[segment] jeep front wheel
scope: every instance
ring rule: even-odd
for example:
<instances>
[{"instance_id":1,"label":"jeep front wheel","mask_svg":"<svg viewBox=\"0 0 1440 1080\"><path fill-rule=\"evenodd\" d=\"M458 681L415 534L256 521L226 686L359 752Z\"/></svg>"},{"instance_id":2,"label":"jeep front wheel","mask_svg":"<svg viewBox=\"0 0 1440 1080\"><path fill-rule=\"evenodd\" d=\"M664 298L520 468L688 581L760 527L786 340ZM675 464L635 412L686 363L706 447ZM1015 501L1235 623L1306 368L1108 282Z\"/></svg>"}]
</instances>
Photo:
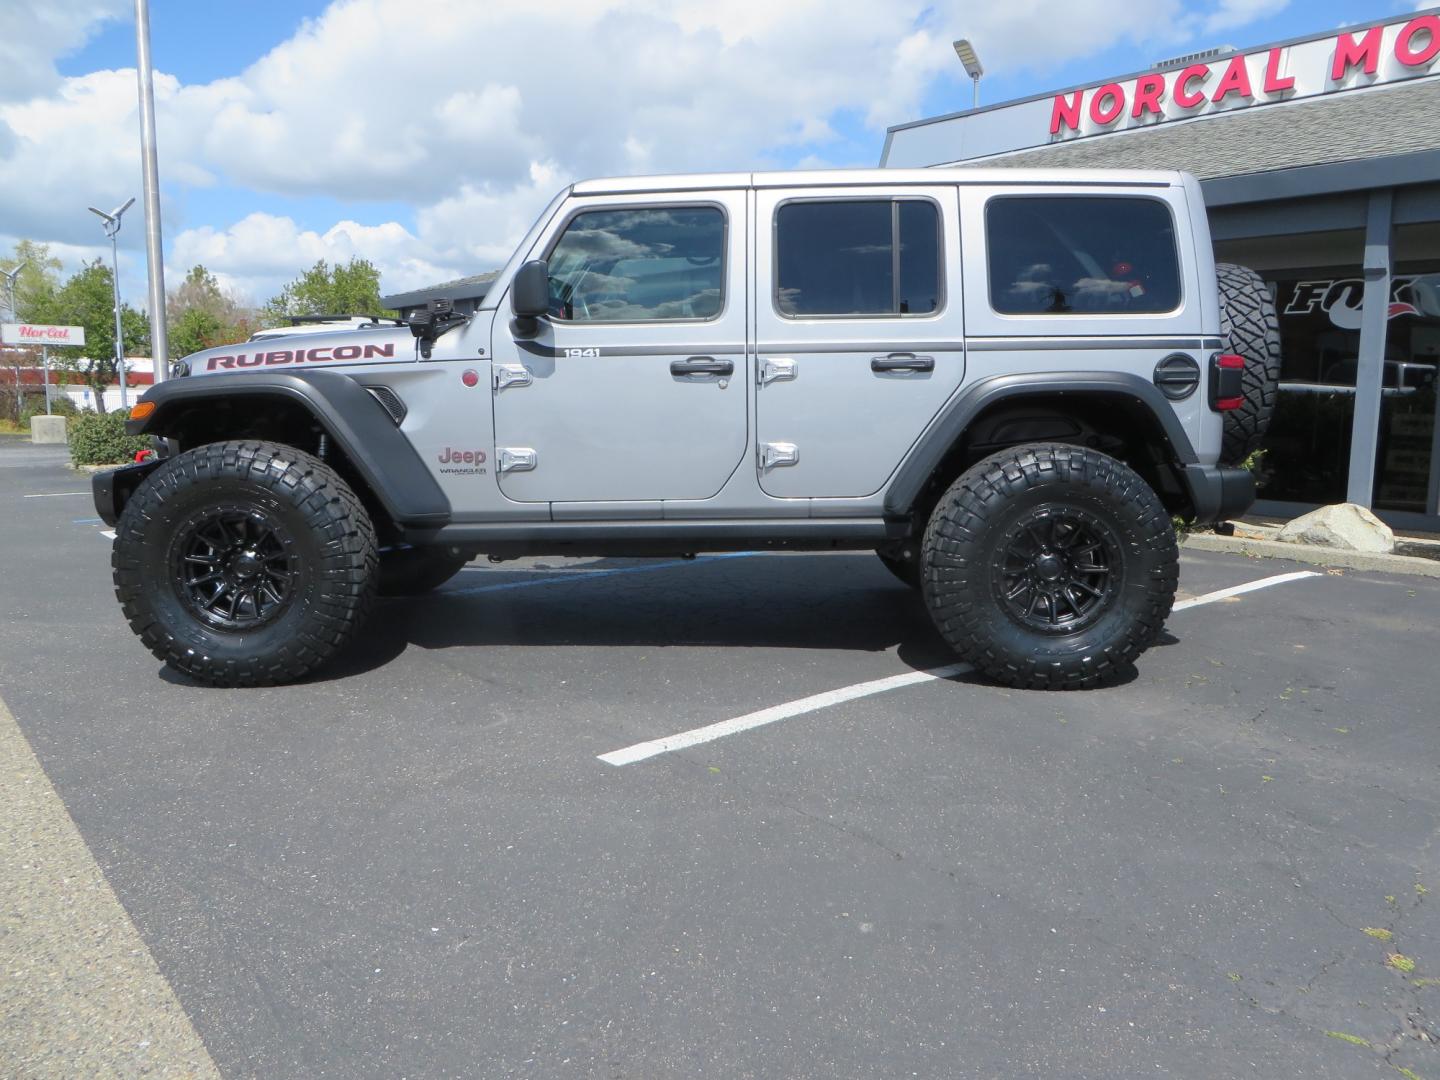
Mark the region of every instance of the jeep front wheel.
<instances>
[{"instance_id":1,"label":"jeep front wheel","mask_svg":"<svg viewBox=\"0 0 1440 1080\"><path fill-rule=\"evenodd\" d=\"M352 489L321 460L293 448L271 443L249 441L208 444L180 455L147 478L123 509L112 554L114 584L125 615L144 644L169 666L206 683L223 686L266 685L294 681L314 671L345 647L363 624L372 606L377 574L376 542L371 520Z\"/></svg>"},{"instance_id":2,"label":"jeep front wheel","mask_svg":"<svg viewBox=\"0 0 1440 1080\"><path fill-rule=\"evenodd\" d=\"M996 681L1014 687L1067 689L1097 686L1124 674L1159 634L1173 603L1178 577L1178 548L1168 513L1145 481L1121 461L1086 448L1050 444L1013 447L982 460L956 480L937 504L924 533L923 588L926 604L939 631L959 656Z\"/></svg>"}]
</instances>

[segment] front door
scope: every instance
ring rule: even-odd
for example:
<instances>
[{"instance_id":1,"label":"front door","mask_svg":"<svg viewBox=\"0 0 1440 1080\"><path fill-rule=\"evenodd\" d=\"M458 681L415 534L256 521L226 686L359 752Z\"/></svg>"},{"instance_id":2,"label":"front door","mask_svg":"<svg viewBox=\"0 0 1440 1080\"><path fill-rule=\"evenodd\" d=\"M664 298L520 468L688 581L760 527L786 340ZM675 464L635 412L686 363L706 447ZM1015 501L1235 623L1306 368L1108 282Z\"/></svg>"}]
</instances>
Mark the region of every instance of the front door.
<instances>
[{"instance_id":1,"label":"front door","mask_svg":"<svg viewBox=\"0 0 1440 1080\"><path fill-rule=\"evenodd\" d=\"M843 195L760 189L756 202L757 466L763 491L775 497L862 497L879 491L931 419L961 384L965 373L957 198L954 186L908 187L900 189L853 189Z\"/></svg>"},{"instance_id":2,"label":"front door","mask_svg":"<svg viewBox=\"0 0 1440 1080\"><path fill-rule=\"evenodd\" d=\"M496 320L493 363L496 474L503 494L514 501L556 503L651 503L658 518L661 500L699 500L715 495L748 452L745 267L746 205L744 191L688 192L672 199L602 196L575 200L569 212L543 236L531 256L549 259L551 307L534 339L515 339L504 315ZM624 508L630 517L644 507Z\"/></svg>"}]
</instances>

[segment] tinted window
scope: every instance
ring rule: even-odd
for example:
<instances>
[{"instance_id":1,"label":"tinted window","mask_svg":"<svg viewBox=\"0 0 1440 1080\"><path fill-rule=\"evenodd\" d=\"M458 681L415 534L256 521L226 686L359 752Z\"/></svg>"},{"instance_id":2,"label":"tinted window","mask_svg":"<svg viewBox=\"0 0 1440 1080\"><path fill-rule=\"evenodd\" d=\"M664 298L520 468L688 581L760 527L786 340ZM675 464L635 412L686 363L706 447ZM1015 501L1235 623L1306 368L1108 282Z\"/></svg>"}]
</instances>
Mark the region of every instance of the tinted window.
<instances>
[{"instance_id":1,"label":"tinted window","mask_svg":"<svg viewBox=\"0 0 1440 1080\"><path fill-rule=\"evenodd\" d=\"M725 221L722 211L712 207L591 211L579 214L570 222L549 256L550 313L553 318L582 322L702 319L718 316L723 304Z\"/></svg>"},{"instance_id":2,"label":"tinted window","mask_svg":"<svg viewBox=\"0 0 1440 1080\"><path fill-rule=\"evenodd\" d=\"M987 208L987 235L991 305L996 311L1008 314L1168 313L1180 305L1180 282L1174 224L1168 205L1150 198L1064 197L1006 197L991 200Z\"/></svg>"},{"instance_id":3,"label":"tinted window","mask_svg":"<svg viewBox=\"0 0 1440 1080\"><path fill-rule=\"evenodd\" d=\"M940 282L939 216L933 203L917 200L869 200L840 202L798 202L781 205L776 214L777 308L786 315L885 315L929 313L939 308Z\"/></svg>"}]
</instances>

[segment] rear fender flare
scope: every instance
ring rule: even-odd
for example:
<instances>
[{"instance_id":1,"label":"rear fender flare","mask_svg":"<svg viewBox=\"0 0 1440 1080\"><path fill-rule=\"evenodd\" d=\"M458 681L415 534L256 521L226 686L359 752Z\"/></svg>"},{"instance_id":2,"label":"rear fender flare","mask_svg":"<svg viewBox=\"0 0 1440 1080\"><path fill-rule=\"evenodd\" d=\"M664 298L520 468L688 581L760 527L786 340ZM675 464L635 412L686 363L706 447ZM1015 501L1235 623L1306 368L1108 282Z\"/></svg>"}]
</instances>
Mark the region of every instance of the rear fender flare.
<instances>
[{"instance_id":1,"label":"rear fender flare","mask_svg":"<svg viewBox=\"0 0 1440 1080\"><path fill-rule=\"evenodd\" d=\"M1182 467L1199 462L1188 436L1168 400L1152 382L1130 372L1039 372L995 375L979 380L957 394L931 422L897 471L887 491L884 507L887 516L908 516L930 478L953 447L965 436L973 421L987 409L1003 401L1043 395L1110 395L1138 403L1154 416L1169 446L1175 465Z\"/></svg>"}]
</instances>

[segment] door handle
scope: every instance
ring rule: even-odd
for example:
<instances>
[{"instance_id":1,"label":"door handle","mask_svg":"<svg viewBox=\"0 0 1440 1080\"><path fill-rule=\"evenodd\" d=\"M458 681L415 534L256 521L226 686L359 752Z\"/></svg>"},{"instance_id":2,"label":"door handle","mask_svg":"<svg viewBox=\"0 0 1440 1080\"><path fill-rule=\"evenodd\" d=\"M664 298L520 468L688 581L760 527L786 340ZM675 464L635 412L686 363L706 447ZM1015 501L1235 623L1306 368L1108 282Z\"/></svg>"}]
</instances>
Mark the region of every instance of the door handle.
<instances>
[{"instance_id":1,"label":"door handle","mask_svg":"<svg viewBox=\"0 0 1440 1080\"><path fill-rule=\"evenodd\" d=\"M672 361L669 366L671 374L675 376L704 375L712 375L731 376L734 371L734 362L730 360L719 360L704 356Z\"/></svg>"},{"instance_id":2,"label":"door handle","mask_svg":"<svg viewBox=\"0 0 1440 1080\"><path fill-rule=\"evenodd\" d=\"M913 353L900 352L872 358L871 369L876 372L896 371L925 372L933 371L935 366L934 357L917 355Z\"/></svg>"}]
</instances>

